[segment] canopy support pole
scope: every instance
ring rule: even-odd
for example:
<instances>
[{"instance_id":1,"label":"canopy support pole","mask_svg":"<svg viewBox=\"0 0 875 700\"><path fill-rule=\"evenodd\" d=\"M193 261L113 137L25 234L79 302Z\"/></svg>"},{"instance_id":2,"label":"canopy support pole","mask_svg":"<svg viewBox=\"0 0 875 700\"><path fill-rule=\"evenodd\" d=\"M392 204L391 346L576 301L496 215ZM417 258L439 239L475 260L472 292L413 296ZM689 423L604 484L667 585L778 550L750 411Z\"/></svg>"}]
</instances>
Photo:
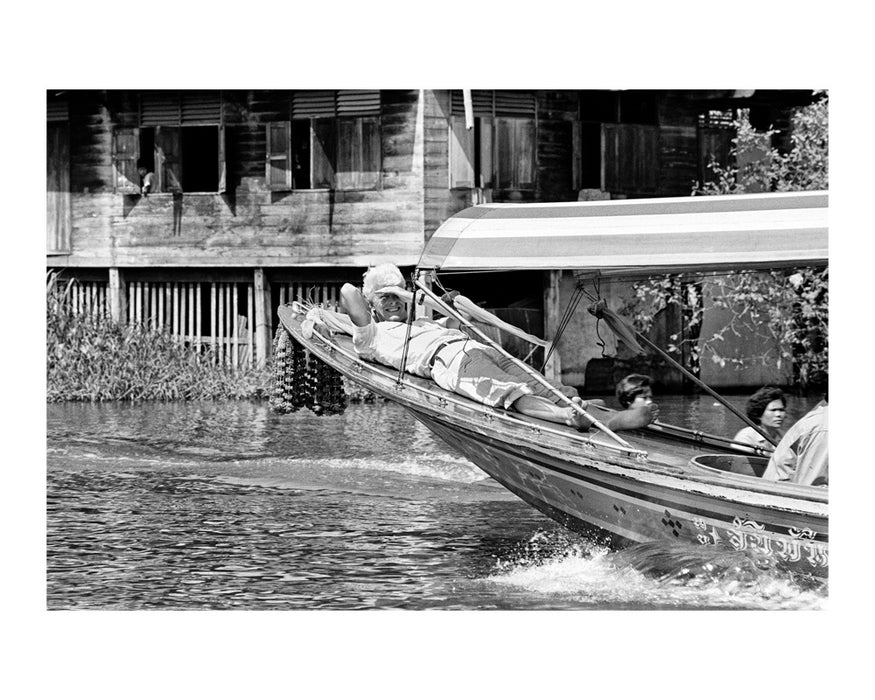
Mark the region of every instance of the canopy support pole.
<instances>
[{"instance_id":1,"label":"canopy support pole","mask_svg":"<svg viewBox=\"0 0 875 700\"><path fill-rule=\"evenodd\" d=\"M632 334L634 339L645 345L660 355L676 369L727 408L735 415L761 435L773 446L777 445L774 439L767 435L764 430L736 408L662 349L641 333L633 329L624 318L607 307L604 301L597 299L589 293L585 292L588 297L595 302L589 310L595 318L602 318L606 321L613 332L623 340L623 330L627 334ZM619 325L619 333L614 325Z\"/></svg>"}]
</instances>

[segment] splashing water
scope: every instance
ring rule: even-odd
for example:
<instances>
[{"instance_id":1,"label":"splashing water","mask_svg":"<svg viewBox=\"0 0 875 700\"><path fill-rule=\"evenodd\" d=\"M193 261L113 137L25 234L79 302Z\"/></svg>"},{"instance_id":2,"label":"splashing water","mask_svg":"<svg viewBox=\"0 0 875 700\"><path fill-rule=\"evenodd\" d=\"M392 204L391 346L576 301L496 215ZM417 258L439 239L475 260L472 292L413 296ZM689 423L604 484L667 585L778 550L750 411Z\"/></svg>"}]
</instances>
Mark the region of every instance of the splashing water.
<instances>
[{"instance_id":1,"label":"splashing water","mask_svg":"<svg viewBox=\"0 0 875 700\"><path fill-rule=\"evenodd\" d=\"M559 531L543 532L537 533L510 557L497 563L497 572L488 579L499 585L516 587L544 596L574 597L584 607L642 608L821 609L826 604L826 584L785 572L748 552L737 552L691 544L654 542L641 544L613 552L602 544Z\"/></svg>"}]
</instances>

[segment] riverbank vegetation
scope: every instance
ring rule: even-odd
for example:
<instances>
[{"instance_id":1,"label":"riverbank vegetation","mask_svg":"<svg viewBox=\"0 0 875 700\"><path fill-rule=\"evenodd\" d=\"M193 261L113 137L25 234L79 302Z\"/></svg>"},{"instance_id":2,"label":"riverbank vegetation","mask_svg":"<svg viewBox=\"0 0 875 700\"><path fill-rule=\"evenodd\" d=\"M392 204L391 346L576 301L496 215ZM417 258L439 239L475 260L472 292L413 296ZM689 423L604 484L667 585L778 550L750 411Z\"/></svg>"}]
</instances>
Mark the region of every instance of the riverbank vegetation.
<instances>
[{"instance_id":1,"label":"riverbank vegetation","mask_svg":"<svg viewBox=\"0 0 875 700\"><path fill-rule=\"evenodd\" d=\"M116 323L106 313L83 313L74 311L70 293L72 281L61 281L55 272L48 276L46 301L47 401L126 401L215 400L269 400L273 386L274 370L271 362L261 369L247 364L236 368L219 363L209 347L194 348L175 337L166 329L140 324L129 325ZM356 384L344 381L344 389L349 402L373 402L375 395Z\"/></svg>"},{"instance_id":2,"label":"riverbank vegetation","mask_svg":"<svg viewBox=\"0 0 875 700\"><path fill-rule=\"evenodd\" d=\"M75 313L70 302L70 283L59 283L57 275L50 275L47 285L47 401L179 400L262 399L269 393L270 372L252 367L233 368L216 363L209 348L198 351L182 343L165 329L140 324L124 325L115 322L105 314Z\"/></svg>"}]
</instances>

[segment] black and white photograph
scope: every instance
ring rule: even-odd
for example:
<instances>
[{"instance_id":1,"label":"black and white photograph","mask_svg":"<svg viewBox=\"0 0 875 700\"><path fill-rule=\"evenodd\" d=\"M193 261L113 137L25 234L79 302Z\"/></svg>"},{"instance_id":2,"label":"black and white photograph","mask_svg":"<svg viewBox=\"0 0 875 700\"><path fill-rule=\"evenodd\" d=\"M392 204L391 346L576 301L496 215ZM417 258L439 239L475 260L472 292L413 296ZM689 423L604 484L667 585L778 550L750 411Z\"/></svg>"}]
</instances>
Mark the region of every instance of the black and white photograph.
<instances>
[{"instance_id":1,"label":"black and white photograph","mask_svg":"<svg viewBox=\"0 0 875 700\"><path fill-rule=\"evenodd\" d=\"M548 38L531 66L509 75L527 53L514 28L479 47L469 33L440 39L412 25L377 24L378 51L362 52L360 35L304 70L320 40L289 37L284 61L259 76L251 45L194 38L200 58L171 59L157 43L123 57L106 44L105 61L131 61L131 72L43 68L29 87L29 119L46 128L45 248L21 274L45 354L37 354L32 374L45 377L44 457L28 516L45 536L26 547L42 571L33 595L46 648L71 680L46 692L73 697L354 697L524 697L559 690L559 678L514 680L531 652L531 673L594 673L600 658L606 665L591 693L615 692L618 675L642 664L628 695L673 693L668 669L690 645L690 684L714 656L724 665L743 650L754 666L778 653L784 668L803 630L822 631L852 599L846 586L849 525L838 523L831 579L828 524L866 506L830 507L829 446L840 447L839 494L861 489L848 483L847 438L829 440L830 389L864 391L865 311L849 320L858 343L852 360L830 326L830 266L840 287L849 277L836 269L835 231L847 229L830 196L831 110L838 98L828 70L740 71L648 73L637 80L622 64L648 61L618 37L619 68L597 62L597 75L568 69L569 50L550 58ZM42 195L16 225L38 246ZM112 679L86 680L98 657L76 662L92 638ZM392 73L417 46L439 65ZM719 49L688 26L689 58ZM126 679L151 667L153 653L169 664L141 686ZM286 664L301 677L271 691L264 684ZM135 34L153 40L162 21L146 16ZM776 677L747 695L775 698ZM271 670L259 679L241 669L246 662ZM43 384L29 398L41 410Z\"/></svg>"},{"instance_id":2,"label":"black and white photograph","mask_svg":"<svg viewBox=\"0 0 875 700\"><path fill-rule=\"evenodd\" d=\"M47 602L49 609L758 609L819 608L828 595L828 420L827 91L804 90L153 90L50 90L47 94L47 399L48 403Z\"/></svg>"}]
</instances>

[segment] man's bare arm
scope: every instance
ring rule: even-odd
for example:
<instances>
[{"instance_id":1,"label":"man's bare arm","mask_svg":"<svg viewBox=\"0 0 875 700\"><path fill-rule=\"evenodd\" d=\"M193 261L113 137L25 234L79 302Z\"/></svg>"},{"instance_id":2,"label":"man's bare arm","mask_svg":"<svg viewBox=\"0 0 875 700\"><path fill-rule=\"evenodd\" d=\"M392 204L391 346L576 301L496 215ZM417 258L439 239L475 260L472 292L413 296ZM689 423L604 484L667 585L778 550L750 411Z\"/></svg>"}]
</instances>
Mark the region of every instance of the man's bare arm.
<instances>
[{"instance_id":1,"label":"man's bare arm","mask_svg":"<svg viewBox=\"0 0 875 700\"><path fill-rule=\"evenodd\" d=\"M340 290L341 304L342 309L346 312L353 323L359 327L364 327L369 325L372 319L370 308L367 302L359 289L355 286L346 282Z\"/></svg>"}]
</instances>

